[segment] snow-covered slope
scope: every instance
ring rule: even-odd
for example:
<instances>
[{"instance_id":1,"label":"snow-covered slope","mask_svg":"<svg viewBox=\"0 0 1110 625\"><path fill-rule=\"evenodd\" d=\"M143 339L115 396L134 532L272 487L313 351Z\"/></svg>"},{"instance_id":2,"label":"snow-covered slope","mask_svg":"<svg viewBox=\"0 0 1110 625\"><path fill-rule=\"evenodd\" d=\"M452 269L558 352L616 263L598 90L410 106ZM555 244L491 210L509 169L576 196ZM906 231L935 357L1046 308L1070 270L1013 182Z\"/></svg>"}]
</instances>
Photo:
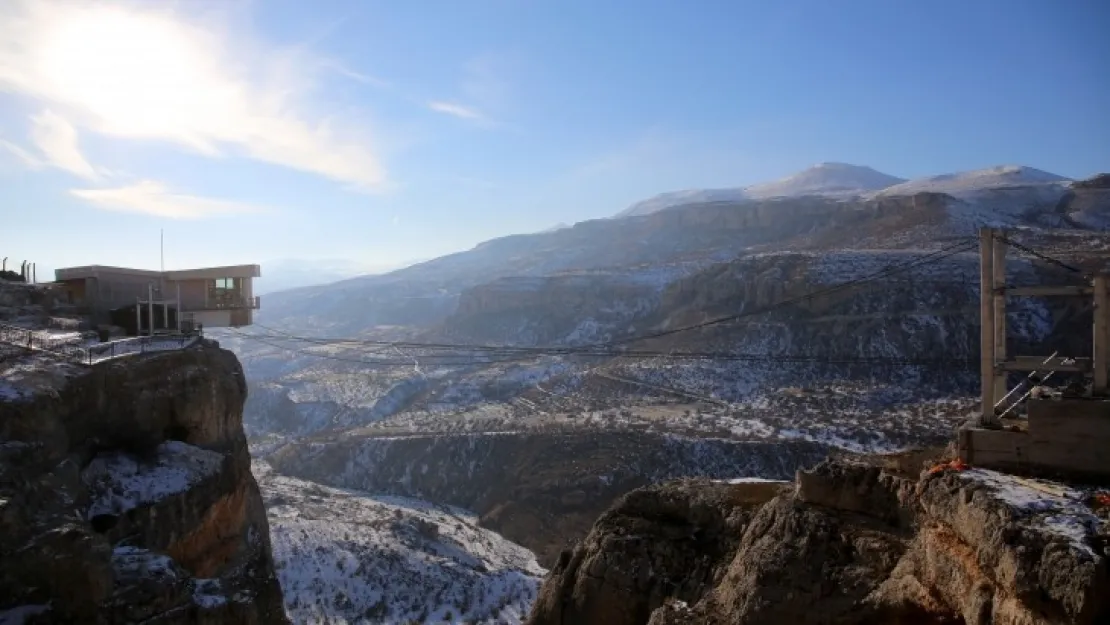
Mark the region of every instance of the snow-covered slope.
<instances>
[{"instance_id":1,"label":"snow-covered slope","mask_svg":"<svg viewBox=\"0 0 1110 625\"><path fill-rule=\"evenodd\" d=\"M476 525L476 518L464 510L396 497L377 497L353 491L330 488L274 473L265 462L255 462L252 467L266 501L275 561L289 618L296 624L397 623L519 623L528 614L544 572L530 551Z\"/></svg>"},{"instance_id":2,"label":"snow-covered slope","mask_svg":"<svg viewBox=\"0 0 1110 625\"><path fill-rule=\"evenodd\" d=\"M991 168L933 176L906 181L880 190L879 195L911 195L922 192L946 193L959 196L971 192L1012 187L1037 186L1051 185L1060 187L1063 193L1064 183L1070 182L1067 178L1030 167L1011 165L1004 165Z\"/></svg>"},{"instance_id":3,"label":"snow-covered slope","mask_svg":"<svg viewBox=\"0 0 1110 625\"><path fill-rule=\"evenodd\" d=\"M827 162L818 164L790 176L774 181L736 188L706 189L693 189L664 193L637 203L617 214L617 218L648 214L676 206L709 202L754 200L778 197L795 197L808 195L843 196L854 196L876 191L904 182L904 179L888 175L868 167L841 163Z\"/></svg>"},{"instance_id":4,"label":"snow-covered slope","mask_svg":"<svg viewBox=\"0 0 1110 625\"><path fill-rule=\"evenodd\" d=\"M614 216L619 218L650 214L669 208L682 205L724 201L733 202L745 200L749 198L745 188L699 189L692 189L663 193L636 203Z\"/></svg>"},{"instance_id":5,"label":"snow-covered slope","mask_svg":"<svg viewBox=\"0 0 1110 625\"><path fill-rule=\"evenodd\" d=\"M776 181L749 186L745 190L748 196L755 199L761 199L775 197L790 197L806 195L853 196L880 190L905 182L904 179L879 172L869 167L832 162L818 164L790 176Z\"/></svg>"}]
</instances>

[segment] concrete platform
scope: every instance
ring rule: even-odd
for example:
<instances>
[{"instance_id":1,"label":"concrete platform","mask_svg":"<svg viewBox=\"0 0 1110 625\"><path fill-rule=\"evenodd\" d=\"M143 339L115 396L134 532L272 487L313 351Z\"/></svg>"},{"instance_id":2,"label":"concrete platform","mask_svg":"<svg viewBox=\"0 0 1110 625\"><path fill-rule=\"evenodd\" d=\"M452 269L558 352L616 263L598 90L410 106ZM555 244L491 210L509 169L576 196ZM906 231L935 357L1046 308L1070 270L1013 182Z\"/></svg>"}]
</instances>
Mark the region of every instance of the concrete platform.
<instances>
[{"instance_id":1,"label":"concrete platform","mask_svg":"<svg viewBox=\"0 0 1110 625\"><path fill-rule=\"evenodd\" d=\"M960 458L970 465L1015 473L1110 484L1110 399L1056 399L1052 400L1033 400L1029 401L1028 426L1026 431L971 429L961 431L958 442Z\"/></svg>"}]
</instances>

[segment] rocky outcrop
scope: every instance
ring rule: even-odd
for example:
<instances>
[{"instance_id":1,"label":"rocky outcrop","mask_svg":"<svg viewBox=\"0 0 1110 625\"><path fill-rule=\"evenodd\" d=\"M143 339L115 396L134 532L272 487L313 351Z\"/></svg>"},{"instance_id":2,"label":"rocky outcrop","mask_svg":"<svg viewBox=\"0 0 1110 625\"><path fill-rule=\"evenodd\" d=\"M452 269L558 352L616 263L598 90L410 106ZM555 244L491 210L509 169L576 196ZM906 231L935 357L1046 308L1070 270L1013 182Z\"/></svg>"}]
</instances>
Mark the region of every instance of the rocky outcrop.
<instances>
[{"instance_id":1,"label":"rocky outcrop","mask_svg":"<svg viewBox=\"0 0 1110 625\"><path fill-rule=\"evenodd\" d=\"M604 623L608 625L632 625L645 622L667 599L693 602L708 592L719 578L753 513L784 487L774 482L735 484L716 483L703 479L677 481L629 492L598 520L590 534L574 551L564 551L552 570L534 609L531 623Z\"/></svg>"},{"instance_id":2,"label":"rocky outcrop","mask_svg":"<svg viewBox=\"0 0 1110 625\"><path fill-rule=\"evenodd\" d=\"M863 462L829 461L799 475L794 488L753 509L751 500L732 503L719 496L713 516L689 511L675 515L668 490L685 490L685 501L711 498L733 486L695 484L648 489L632 494L598 521L587 539L561 560L545 582L529 623L535 625L608 623L665 625L776 624L1054 625L1103 623L1110 619L1110 513L1090 508L1088 493L1057 485L1035 483L984 470L926 472L911 478ZM633 522L615 523L633 496L648 500L638 508L656 511ZM648 566L656 573L653 584L636 583L624 573ZM694 571L695 584L674 587L676 564ZM686 537L700 535L717 537L698 547ZM689 562L708 562L713 574L705 573ZM732 523L724 535L719 532L722 517ZM634 546L650 539L650 550Z\"/></svg>"},{"instance_id":3,"label":"rocky outcrop","mask_svg":"<svg viewBox=\"0 0 1110 625\"><path fill-rule=\"evenodd\" d=\"M27 623L284 623L281 592L274 574L265 509L252 473L241 420L246 387L236 356L207 342L189 349L119 359L78 371L58 388L0 404L0 613L33 615Z\"/></svg>"},{"instance_id":4,"label":"rocky outcrop","mask_svg":"<svg viewBox=\"0 0 1110 625\"><path fill-rule=\"evenodd\" d=\"M266 457L277 471L331 486L377 493L409 496L468 508L480 515L480 524L535 552L542 565L551 566L565 547L584 536L595 519L618 497L636 488L662 480L691 476L729 478L748 474L788 479L798 468L816 465L830 450L826 445L801 441L736 441L692 438L631 430L600 432L580 431L362 437L346 436L333 440L290 443Z\"/></svg>"}]
</instances>

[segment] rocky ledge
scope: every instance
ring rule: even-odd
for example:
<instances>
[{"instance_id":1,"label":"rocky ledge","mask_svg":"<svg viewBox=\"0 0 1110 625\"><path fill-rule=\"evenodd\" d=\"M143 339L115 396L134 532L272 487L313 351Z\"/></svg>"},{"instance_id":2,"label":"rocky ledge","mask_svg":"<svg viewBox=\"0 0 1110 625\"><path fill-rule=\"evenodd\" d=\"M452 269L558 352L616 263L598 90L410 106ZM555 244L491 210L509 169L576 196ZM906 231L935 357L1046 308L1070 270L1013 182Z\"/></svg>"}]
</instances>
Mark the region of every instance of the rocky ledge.
<instances>
[{"instance_id":1,"label":"rocky ledge","mask_svg":"<svg viewBox=\"0 0 1110 625\"><path fill-rule=\"evenodd\" d=\"M55 387L0 401L0 623L287 623L270 551L269 530L261 497L252 473L241 421L246 388L240 364L233 354L207 342L188 349L119 359L82 370Z\"/></svg>"},{"instance_id":2,"label":"rocky ledge","mask_svg":"<svg viewBox=\"0 0 1110 625\"><path fill-rule=\"evenodd\" d=\"M963 467L917 472L844 459L825 461L810 471L799 472L795 484L678 482L649 487L627 494L597 521L588 537L573 550L564 553L547 578L528 622L532 625L617 625L820 624L985 625L1093 624L1110 622L1110 515L1093 491Z\"/></svg>"}]
</instances>

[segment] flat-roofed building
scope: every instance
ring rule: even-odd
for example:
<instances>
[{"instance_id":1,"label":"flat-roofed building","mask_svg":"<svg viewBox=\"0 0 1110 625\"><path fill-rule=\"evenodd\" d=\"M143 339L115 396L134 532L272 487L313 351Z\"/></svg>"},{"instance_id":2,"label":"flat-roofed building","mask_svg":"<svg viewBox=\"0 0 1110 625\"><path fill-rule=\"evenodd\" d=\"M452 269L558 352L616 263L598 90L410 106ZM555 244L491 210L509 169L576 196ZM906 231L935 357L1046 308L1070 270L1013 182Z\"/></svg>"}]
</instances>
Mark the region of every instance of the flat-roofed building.
<instances>
[{"instance_id":1,"label":"flat-roofed building","mask_svg":"<svg viewBox=\"0 0 1110 625\"><path fill-rule=\"evenodd\" d=\"M169 271L155 271L97 265L56 269L56 281L65 290L71 303L88 307L94 314L111 318L116 325L131 326L136 333L143 333L151 329L178 329L202 325L206 327L238 327L253 324L253 311L261 307L259 298L253 295L252 279L260 276L260 265L240 265ZM131 322L117 322L130 316Z\"/></svg>"}]
</instances>

